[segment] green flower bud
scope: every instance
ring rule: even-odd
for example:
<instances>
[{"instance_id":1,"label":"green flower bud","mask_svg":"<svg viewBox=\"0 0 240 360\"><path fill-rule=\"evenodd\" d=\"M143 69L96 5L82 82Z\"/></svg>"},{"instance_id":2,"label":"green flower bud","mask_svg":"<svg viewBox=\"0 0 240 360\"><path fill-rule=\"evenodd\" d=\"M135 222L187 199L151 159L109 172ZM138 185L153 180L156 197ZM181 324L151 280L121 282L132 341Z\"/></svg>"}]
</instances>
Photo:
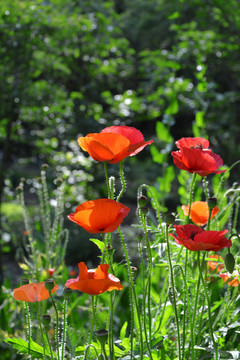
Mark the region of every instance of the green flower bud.
<instances>
[{"instance_id":1,"label":"green flower bud","mask_svg":"<svg viewBox=\"0 0 240 360\"><path fill-rule=\"evenodd\" d=\"M225 259L224 260L227 271L232 274L235 266L235 260L233 256L229 251L225 256Z\"/></svg>"},{"instance_id":2,"label":"green flower bud","mask_svg":"<svg viewBox=\"0 0 240 360\"><path fill-rule=\"evenodd\" d=\"M43 315L42 318L42 323L44 327L48 327L51 321L51 316L47 314L45 315Z\"/></svg>"},{"instance_id":3,"label":"green flower bud","mask_svg":"<svg viewBox=\"0 0 240 360\"><path fill-rule=\"evenodd\" d=\"M51 291L54 287L54 283L53 279L47 279L45 282L45 288L49 291Z\"/></svg>"},{"instance_id":4,"label":"green flower bud","mask_svg":"<svg viewBox=\"0 0 240 360\"><path fill-rule=\"evenodd\" d=\"M209 210L212 210L215 206L216 208L217 203L217 199L214 197L212 197L208 199L208 204Z\"/></svg>"},{"instance_id":5,"label":"green flower bud","mask_svg":"<svg viewBox=\"0 0 240 360\"><path fill-rule=\"evenodd\" d=\"M239 185L239 183L238 182L234 182L232 186L234 189L237 189Z\"/></svg>"},{"instance_id":6,"label":"green flower bud","mask_svg":"<svg viewBox=\"0 0 240 360\"><path fill-rule=\"evenodd\" d=\"M48 164L44 163L43 165L42 163L42 169L45 170L49 167Z\"/></svg>"},{"instance_id":7,"label":"green flower bud","mask_svg":"<svg viewBox=\"0 0 240 360\"><path fill-rule=\"evenodd\" d=\"M175 216L171 213L165 213L163 216L163 221L168 225L169 225L173 224L175 220Z\"/></svg>"},{"instance_id":8,"label":"green flower bud","mask_svg":"<svg viewBox=\"0 0 240 360\"><path fill-rule=\"evenodd\" d=\"M97 339L100 343L101 345L105 345L105 344L108 340L108 331L104 329L101 329L95 332L95 334Z\"/></svg>"},{"instance_id":9,"label":"green flower bud","mask_svg":"<svg viewBox=\"0 0 240 360\"><path fill-rule=\"evenodd\" d=\"M147 207L144 207L140 208L143 215L146 216L149 210Z\"/></svg>"},{"instance_id":10,"label":"green flower bud","mask_svg":"<svg viewBox=\"0 0 240 360\"><path fill-rule=\"evenodd\" d=\"M142 195L138 198L138 204L140 208L144 208L146 206L147 202L147 197Z\"/></svg>"},{"instance_id":11,"label":"green flower bud","mask_svg":"<svg viewBox=\"0 0 240 360\"><path fill-rule=\"evenodd\" d=\"M64 287L63 293L64 299L66 299L70 297L72 293L72 289L68 288L69 287Z\"/></svg>"}]
</instances>

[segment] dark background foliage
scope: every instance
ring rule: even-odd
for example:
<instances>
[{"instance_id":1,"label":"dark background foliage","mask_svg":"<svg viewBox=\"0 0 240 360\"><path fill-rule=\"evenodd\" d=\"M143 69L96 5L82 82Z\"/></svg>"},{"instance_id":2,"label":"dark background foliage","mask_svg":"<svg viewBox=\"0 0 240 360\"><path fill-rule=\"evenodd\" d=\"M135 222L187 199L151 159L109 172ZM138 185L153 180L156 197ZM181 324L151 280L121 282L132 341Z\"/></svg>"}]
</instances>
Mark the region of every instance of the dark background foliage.
<instances>
[{"instance_id":1,"label":"dark background foliage","mask_svg":"<svg viewBox=\"0 0 240 360\"><path fill-rule=\"evenodd\" d=\"M240 158L239 138L240 124L238 117L240 102L239 84L240 16L240 3L236 0L193 0L143 0L129 1L71 0L31 1L5 0L1 2L0 25L0 71L1 77L0 100L0 140L1 178L0 182L2 251L9 261L16 248L10 240L20 243L24 230L20 211L17 210L15 189L22 177L26 178L25 190L26 202L34 216L37 203L36 191L38 178L42 163L48 163L49 188L53 198L56 190L56 177L63 177L66 184L65 214L69 213L82 201L106 195L102 165L91 160L79 148L76 140L81 135L99 131L106 126L124 124L138 128L143 132L145 139L154 139L154 144L135 158L127 159L125 166L128 189L124 202L136 207L136 189L144 181L158 190L162 203L173 210L179 203L179 199L171 194L176 187L178 170L174 169L170 153L175 146L174 141L184 136L199 136L208 137L215 152L220 154L225 164L230 165ZM96 256L91 247L81 247L87 235L80 231L74 226L68 251L68 262L78 262L80 253L83 258ZM112 166L110 175L118 175L118 166ZM232 180L238 180L238 171L232 174Z\"/></svg>"}]
</instances>

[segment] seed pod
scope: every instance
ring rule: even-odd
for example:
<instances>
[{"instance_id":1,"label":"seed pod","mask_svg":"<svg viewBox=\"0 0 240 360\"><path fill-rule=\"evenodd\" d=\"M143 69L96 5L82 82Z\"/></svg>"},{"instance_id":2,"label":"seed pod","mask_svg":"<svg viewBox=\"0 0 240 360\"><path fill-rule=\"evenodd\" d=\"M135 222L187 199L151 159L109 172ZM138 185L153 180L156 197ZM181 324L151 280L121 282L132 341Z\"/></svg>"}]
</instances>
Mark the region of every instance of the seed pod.
<instances>
[{"instance_id":1,"label":"seed pod","mask_svg":"<svg viewBox=\"0 0 240 360\"><path fill-rule=\"evenodd\" d=\"M233 256L229 251L225 256L225 259L224 260L227 271L232 274L234 269L235 264L235 260Z\"/></svg>"},{"instance_id":2,"label":"seed pod","mask_svg":"<svg viewBox=\"0 0 240 360\"><path fill-rule=\"evenodd\" d=\"M169 213L165 213L163 216L163 219L166 224L169 225L173 224L175 220L175 216L173 214Z\"/></svg>"},{"instance_id":3,"label":"seed pod","mask_svg":"<svg viewBox=\"0 0 240 360\"><path fill-rule=\"evenodd\" d=\"M53 279L49 279L45 281L45 288L49 291L51 291L54 287L54 283Z\"/></svg>"},{"instance_id":4,"label":"seed pod","mask_svg":"<svg viewBox=\"0 0 240 360\"><path fill-rule=\"evenodd\" d=\"M43 315L42 318L42 322L44 326L45 327L49 326L49 325L51 321L51 316L47 314L45 315Z\"/></svg>"},{"instance_id":5,"label":"seed pod","mask_svg":"<svg viewBox=\"0 0 240 360\"><path fill-rule=\"evenodd\" d=\"M147 202L147 197L143 195L141 195L138 199L138 204L140 208L142 208L146 206Z\"/></svg>"},{"instance_id":6,"label":"seed pod","mask_svg":"<svg viewBox=\"0 0 240 360\"><path fill-rule=\"evenodd\" d=\"M208 204L209 210L212 210L215 206L216 208L217 203L217 199L214 197L212 197L208 199Z\"/></svg>"},{"instance_id":7,"label":"seed pod","mask_svg":"<svg viewBox=\"0 0 240 360\"><path fill-rule=\"evenodd\" d=\"M104 329L101 329L95 332L95 334L97 339L100 343L101 345L105 345L106 341L107 343L108 337L108 331Z\"/></svg>"}]
</instances>

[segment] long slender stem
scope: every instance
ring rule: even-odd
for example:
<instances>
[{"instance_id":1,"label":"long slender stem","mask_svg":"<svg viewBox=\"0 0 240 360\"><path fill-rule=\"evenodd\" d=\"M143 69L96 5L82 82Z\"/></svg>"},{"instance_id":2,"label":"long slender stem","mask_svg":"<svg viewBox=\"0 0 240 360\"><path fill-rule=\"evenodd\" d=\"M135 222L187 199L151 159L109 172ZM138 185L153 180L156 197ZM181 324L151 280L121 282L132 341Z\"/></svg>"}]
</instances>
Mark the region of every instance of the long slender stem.
<instances>
[{"instance_id":1,"label":"long slender stem","mask_svg":"<svg viewBox=\"0 0 240 360\"><path fill-rule=\"evenodd\" d=\"M104 162L104 169L106 181L107 188L108 194L108 198L112 199L111 198L111 192L109 184L109 180L107 168L107 164L108 163Z\"/></svg>"},{"instance_id":2,"label":"long slender stem","mask_svg":"<svg viewBox=\"0 0 240 360\"><path fill-rule=\"evenodd\" d=\"M188 213L187 222L189 222L190 215L191 211L191 207L193 199L193 192L195 184L196 178L196 173L194 173L192 177L190 192L189 204L189 208Z\"/></svg>"},{"instance_id":3,"label":"long slender stem","mask_svg":"<svg viewBox=\"0 0 240 360\"><path fill-rule=\"evenodd\" d=\"M49 295L50 297L55 310L56 318L56 327L55 331L57 350L57 359L60 360L59 345L59 320L58 311L54 300L53 299L52 294L51 296L51 291L49 291Z\"/></svg>"},{"instance_id":4,"label":"long slender stem","mask_svg":"<svg viewBox=\"0 0 240 360\"><path fill-rule=\"evenodd\" d=\"M65 346L66 332L67 318L66 320L67 310L67 299L64 299L63 308L63 327L62 348L62 360L64 359Z\"/></svg>"},{"instance_id":5,"label":"long slender stem","mask_svg":"<svg viewBox=\"0 0 240 360\"><path fill-rule=\"evenodd\" d=\"M189 317L190 330L191 336L191 360L193 360L195 359L194 352L194 334L193 329L192 316L190 302L188 288L185 275L182 268L179 264L177 264L172 267L179 267L180 271L181 271L184 284L184 288L186 299L187 297L187 302ZM183 350L184 352L184 347Z\"/></svg>"},{"instance_id":6,"label":"long slender stem","mask_svg":"<svg viewBox=\"0 0 240 360\"><path fill-rule=\"evenodd\" d=\"M121 160L120 165L120 175L122 186L122 188L117 198L117 202L119 202L126 189L126 184L124 176L123 167L123 163Z\"/></svg>"},{"instance_id":7,"label":"long slender stem","mask_svg":"<svg viewBox=\"0 0 240 360\"><path fill-rule=\"evenodd\" d=\"M25 305L25 309L27 318L27 326L28 332L27 330L28 338L28 352L30 355L30 351L31 337L31 325L30 316L29 307L27 302L25 302L24 305Z\"/></svg>"},{"instance_id":8,"label":"long slender stem","mask_svg":"<svg viewBox=\"0 0 240 360\"><path fill-rule=\"evenodd\" d=\"M198 259L197 257L198 263L199 273L204 290L207 301L208 309L208 316L210 332L214 348L215 352L215 359L217 360L219 359L218 354L218 346L216 342L215 342L213 330L212 324L211 311L211 305L209 299L208 293L204 279L202 273L202 268L200 262L200 252L198 252Z\"/></svg>"},{"instance_id":9,"label":"long slender stem","mask_svg":"<svg viewBox=\"0 0 240 360\"><path fill-rule=\"evenodd\" d=\"M140 343L140 347L141 359L143 359L143 340L141 328L141 319L139 310L138 306L137 297L134 284L133 277L132 275L130 262L126 246L120 227L118 229L119 233L122 243L124 251L127 264L129 280L130 290L132 292L135 304L135 305L137 316L139 327Z\"/></svg>"},{"instance_id":10,"label":"long slender stem","mask_svg":"<svg viewBox=\"0 0 240 360\"><path fill-rule=\"evenodd\" d=\"M168 224L166 227L166 233L167 249L168 261L169 265L170 277L171 281L170 286L172 286L173 298L173 306L175 315L175 319L177 327L178 339L178 347L179 359L177 360L182 360L181 351L180 330L179 323L177 307L176 300L175 290L174 281L173 268L171 260L170 245L168 233Z\"/></svg>"},{"instance_id":11,"label":"long slender stem","mask_svg":"<svg viewBox=\"0 0 240 360\"><path fill-rule=\"evenodd\" d=\"M48 335L47 329L45 326L44 331L45 329L45 334L47 339L49 350L50 348L51 360L55 359L53 358L53 354L51 345Z\"/></svg>"},{"instance_id":12,"label":"long slender stem","mask_svg":"<svg viewBox=\"0 0 240 360\"><path fill-rule=\"evenodd\" d=\"M42 341L43 351L43 360L44 360L46 355L44 354L46 353L45 349L45 345L42 326L40 315L39 304L37 301L37 313L38 321L40 329Z\"/></svg>"}]
</instances>

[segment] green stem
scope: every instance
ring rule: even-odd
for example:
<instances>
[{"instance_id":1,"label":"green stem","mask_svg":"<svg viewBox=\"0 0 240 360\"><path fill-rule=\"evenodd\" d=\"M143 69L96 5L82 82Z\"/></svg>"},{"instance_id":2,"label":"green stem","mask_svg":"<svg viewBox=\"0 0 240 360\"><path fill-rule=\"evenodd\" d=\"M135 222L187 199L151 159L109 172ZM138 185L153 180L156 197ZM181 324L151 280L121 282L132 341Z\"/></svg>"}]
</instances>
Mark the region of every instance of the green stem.
<instances>
[{"instance_id":1,"label":"green stem","mask_svg":"<svg viewBox=\"0 0 240 360\"><path fill-rule=\"evenodd\" d=\"M39 304L37 301L37 313L38 321L40 329L42 341L43 349L43 358L44 360L46 355L44 354L46 353L45 350L45 345L42 326L40 315Z\"/></svg>"},{"instance_id":2,"label":"green stem","mask_svg":"<svg viewBox=\"0 0 240 360\"><path fill-rule=\"evenodd\" d=\"M122 188L118 196L116 201L119 202L126 189L126 184L124 176L123 167L123 163L121 160L120 165L120 176L121 180Z\"/></svg>"},{"instance_id":3,"label":"green stem","mask_svg":"<svg viewBox=\"0 0 240 360\"><path fill-rule=\"evenodd\" d=\"M147 282L146 287L148 291L148 305L147 303L148 309L149 331L149 341L151 345L152 331L152 327L151 308L151 303L150 305L151 299L151 284L152 270L153 266L152 257L151 248L148 236L146 220L146 216L143 215L141 211L140 213L141 217L141 221L143 225L145 237L146 244L148 256L149 263L148 270ZM148 341L147 339L146 337L146 341Z\"/></svg>"},{"instance_id":4,"label":"green stem","mask_svg":"<svg viewBox=\"0 0 240 360\"><path fill-rule=\"evenodd\" d=\"M102 356L103 354L104 360L108 360L107 354L106 353L105 344L101 344ZM111 360L111 357L110 358Z\"/></svg>"},{"instance_id":5,"label":"green stem","mask_svg":"<svg viewBox=\"0 0 240 360\"><path fill-rule=\"evenodd\" d=\"M49 350L50 348L51 360L55 359L53 357L53 354L51 344L48 336L47 329L48 328L44 327L45 333L47 339Z\"/></svg>"},{"instance_id":6,"label":"green stem","mask_svg":"<svg viewBox=\"0 0 240 360\"><path fill-rule=\"evenodd\" d=\"M106 181L107 189L108 193L108 197L109 199L113 198L111 196L111 190L109 184L109 180L107 168L107 164L108 163L104 162L104 169Z\"/></svg>"},{"instance_id":7,"label":"green stem","mask_svg":"<svg viewBox=\"0 0 240 360\"><path fill-rule=\"evenodd\" d=\"M24 302L26 314L27 316L27 326L28 332L27 330L28 338L28 354L30 354L30 350L31 336L31 325L30 316L29 307L27 302Z\"/></svg>"},{"instance_id":8,"label":"green stem","mask_svg":"<svg viewBox=\"0 0 240 360\"><path fill-rule=\"evenodd\" d=\"M181 351L180 330L179 323L177 308L175 291L174 280L173 268L172 266L170 249L170 245L168 233L168 224L166 227L166 235L167 249L168 261L169 265L170 277L171 281L170 286L172 286L173 298L173 306L175 315L175 319L177 327L178 339L178 350L179 356L178 360L182 360Z\"/></svg>"},{"instance_id":9,"label":"green stem","mask_svg":"<svg viewBox=\"0 0 240 360\"><path fill-rule=\"evenodd\" d=\"M63 330L62 347L62 360L64 359L65 344L66 334L66 329L67 321L66 317L67 313L67 299L64 299L63 308Z\"/></svg>"},{"instance_id":10,"label":"green stem","mask_svg":"<svg viewBox=\"0 0 240 360\"><path fill-rule=\"evenodd\" d=\"M187 219L187 223L189 223L189 220L191 211L191 207L193 199L193 193L196 180L196 173L194 173L192 177L190 192L189 205L188 215Z\"/></svg>"},{"instance_id":11,"label":"green stem","mask_svg":"<svg viewBox=\"0 0 240 360\"><path fill-rule=\"evenodd\" d=\"M143 359L143 338L141 328L141 319L139 310L138 305L137 297L136 293L133 279L131 269L131 267L127 250L126 246L120 227L118 229L119 233L122 243L124 251L127 264L129 280L130 291L133 295L134 300L135 304L138 322L139 326L140 344L140 349L141 357L139 358Z\"/></svg>"},{"instance_id":12,"label":"green stem","mask_svg":"<svg viewBox=\"0 0 240 360\"><path fill-rule=\"evenodd\" d=\"M215 354L215 359L218 360L218 346L216 342L215 342L213 330L212 324L211 311L211 305L209 299L208 293L204 279L202 273L202 268L200 262L200 252L199 250L197 259L198 263L199 273L204 290L207 301L208 311L208 316L210 332L212 341L214 346Z\"/></svg>"},{"instance_id":13,"label":"green stem","mask_svg":"<svg viewBox=\"0 0 240 360\"><path fill-rule=\"evenodd\" d=\"M204 182L205 192L206 201L208 201L209 197L209 193L207 185L206 175L203 179Z\"/></svg>"},{"instance_id":14,"label":"green stem","mask_svg":"<svg viewBox=\"0 0 240 360\"><path fill-rule=\"evenodd\" d=\"M175 267L179 267L182 274L182 276L184 284L185 297L187 298L187 303L189 316L189 320L191 336L191 356L192 354L191 360L193 360L195 359L194 352L194 337L193 326L192 319L191 308L190 304L189 293L186 278L183 270L181 266L177 264L172 266ZM183 352L184 350L184 345L183 347Z\"/></svg>"},{"instance_id":15,"label":"green stem","mask_svg":"<svg viewBox=\"0 0 240 360\"><path fill-rule=\"evenodd\" d=\"M57 349L57 359L60 360L59 345L59 322L58 311L54 300L53 299L51 292L52 291L49 291L49 295L55 310L56 318L56 326L55 333Z\"/></svg>"}]
</instances>

